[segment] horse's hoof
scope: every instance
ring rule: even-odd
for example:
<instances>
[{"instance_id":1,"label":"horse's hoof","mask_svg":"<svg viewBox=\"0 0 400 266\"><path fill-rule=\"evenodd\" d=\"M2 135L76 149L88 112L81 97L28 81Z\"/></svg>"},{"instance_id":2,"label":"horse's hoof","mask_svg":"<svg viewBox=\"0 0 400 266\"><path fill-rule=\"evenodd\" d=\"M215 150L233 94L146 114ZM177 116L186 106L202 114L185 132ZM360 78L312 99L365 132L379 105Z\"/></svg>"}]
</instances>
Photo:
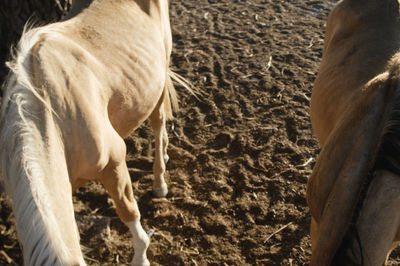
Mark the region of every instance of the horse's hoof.
<instances>
[{"instance_id":1,"label":"horse's hoof","mask_svg":"<svg viewBox=\"0 0 400 266\"><path fill-rule=\"evenodd\" d=\"M164 156L164 162L166 165L169 160L169 157L166 153Z\"/></svg>"},{"instance_id":2,"label":"horse's hoof","mask_svg":"<svg viewBox=\"0 0 400 266\"><path fill-rule=\"evenodd\" d=\"M163 185L157 188L153 188L153 195L156 197L161 198L166 197L166 196L168 193L168 189L166 184L163 184Z\"/></svg>"},{"instance_id":3,"label":"horse's hoof","mask_svg":"<svg viewBox=\"0 0 400 266\"><path fill-rule=\"evenodd\" d=\"M144 260L132 260L131 265L134 266L150 266L150 263L147 258Z\"/></svg>"}]
</instances>

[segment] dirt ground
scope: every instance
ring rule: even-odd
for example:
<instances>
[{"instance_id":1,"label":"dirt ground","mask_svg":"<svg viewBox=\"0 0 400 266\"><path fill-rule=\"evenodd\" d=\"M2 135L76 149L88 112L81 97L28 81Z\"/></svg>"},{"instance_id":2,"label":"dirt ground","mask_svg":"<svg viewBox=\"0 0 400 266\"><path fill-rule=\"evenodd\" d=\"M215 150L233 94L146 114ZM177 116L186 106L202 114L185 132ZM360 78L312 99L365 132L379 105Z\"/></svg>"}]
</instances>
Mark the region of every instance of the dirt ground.
<instances>
[{"instance_id":1,"label":"dirt ground","mask_svg":"<svg viewBox=\"0 0 400 266\"><path fill-rule=\"evenodd\" d=\"M152 132L147 122L127 139L128 153L127 161L141 212L143 227L152 235L148 256L153 265L305 265L310 261L309 213L305 198L307 181L319 150L311 129L309 117L309 103L313 84L321 57L326 16L336 1L318 0L314 1L294 0L284 1L265 0L171 0L170 7L174 45L172 66L175 71L185 77L204 93L199 100L177 86L181 102L175 118L167 124L170 141L167 180L170 192L166 199L154 199L151 193L153 152L154 148ZM112 203L102 186L92 182L74 194L74 204L84 252L88 265L127 265L133 254L128 230L117 217ZM13 262L20 265L22 261L10 207L3 196L0 200L0 266ZM389 263L395 265L400 263L400 253L396 252Z\"/></svg>"}]
</instances>

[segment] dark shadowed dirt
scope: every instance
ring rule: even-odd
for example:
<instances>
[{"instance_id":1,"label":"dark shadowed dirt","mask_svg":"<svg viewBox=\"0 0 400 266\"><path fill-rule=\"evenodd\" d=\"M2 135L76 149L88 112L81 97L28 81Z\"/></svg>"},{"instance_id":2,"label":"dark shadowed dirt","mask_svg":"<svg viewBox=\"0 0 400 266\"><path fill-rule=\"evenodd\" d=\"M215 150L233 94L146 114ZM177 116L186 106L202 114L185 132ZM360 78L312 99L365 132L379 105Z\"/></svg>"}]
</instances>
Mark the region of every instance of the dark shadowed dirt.
<instances>
[{"instance_id":1,"label":"dark shadowed dirt","mask_svg":"<svg viewBox=\"0 0 400 266\"><path fill-rule=\"evenodd\" d=\"M152 132L147 122L126 140L128 148L127 162L142 215L142 223L146 231L152 234L148 256L153 265L308 265L311 252L309 232L310 217L305 198L307 181L319 150L311 129L309 117L309 100L322 53L323 38L326 16L335 1L319 0L314 1L294 0L287 1L265 0L172 0L170 5L174 45L172 66L174 70L189 80L204 93L198 100L178 86L181 102L175 118L167 124L170 141L167 179L170 193L166 199L156 199L151 196L153 148ZM119 220L107 195L101 185L92 182L74 194L76 213L87 263L91 265L125 265L131 260L133 253L128 230ZM0 201L0 265L7 264L7 256L18 264L22 262L11 211L3 197ZM392 255L391 265L400 264L400 253Z\"/></svg>"}]
</instances>

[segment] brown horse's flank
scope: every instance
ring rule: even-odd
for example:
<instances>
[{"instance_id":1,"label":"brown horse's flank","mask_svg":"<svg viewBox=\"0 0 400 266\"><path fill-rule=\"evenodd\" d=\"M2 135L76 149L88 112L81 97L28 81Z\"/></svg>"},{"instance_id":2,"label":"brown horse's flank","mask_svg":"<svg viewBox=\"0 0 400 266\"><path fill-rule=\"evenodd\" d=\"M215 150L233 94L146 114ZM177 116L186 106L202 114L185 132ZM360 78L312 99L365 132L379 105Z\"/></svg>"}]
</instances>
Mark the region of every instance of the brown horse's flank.
<instances>
[{"instance_id":1,"label":"brown horse's flank","mask_svg":"<svg viewBox=\"0 0 400 266\"><path fill-rule=\"evenodd\" d=\"M311 101L311 118L313 129L321 147L321 151L308 183L307 200L312 216L311 229L312 251L311 265L324 265L349 263L376 265L383 263L390 250L400 239L400 216L396 210L400 202L399 129L399 94L398 90L400 57L399 0L340 0L328 16L322 61L314 86Z\"/></svg>"}]
</instances>

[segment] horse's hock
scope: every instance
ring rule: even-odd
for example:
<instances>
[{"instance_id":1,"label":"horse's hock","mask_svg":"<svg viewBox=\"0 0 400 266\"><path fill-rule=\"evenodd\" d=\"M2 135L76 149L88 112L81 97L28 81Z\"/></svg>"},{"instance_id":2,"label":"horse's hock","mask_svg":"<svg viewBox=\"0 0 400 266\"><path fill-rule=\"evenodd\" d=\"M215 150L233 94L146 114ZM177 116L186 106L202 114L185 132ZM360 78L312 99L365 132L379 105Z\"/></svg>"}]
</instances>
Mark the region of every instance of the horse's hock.
<instances>
[{"instance_id":1,"label":"horse's hock","mask_svg":"<svg viewBox=\"0 0 400 266\"><path fill-rule=\"evenodd\" d=\"M12 45L15 45L20 38L25 24L29 20L34 24L44 24L49 22L53 22L58 20L67 12L70 7L71 0L2 0L0 3L0 40L2 40L0 46L0 80L2 84L7 73L7 70L4 63L9 59L10 49Z\"/></svg>"}]
</instances>

